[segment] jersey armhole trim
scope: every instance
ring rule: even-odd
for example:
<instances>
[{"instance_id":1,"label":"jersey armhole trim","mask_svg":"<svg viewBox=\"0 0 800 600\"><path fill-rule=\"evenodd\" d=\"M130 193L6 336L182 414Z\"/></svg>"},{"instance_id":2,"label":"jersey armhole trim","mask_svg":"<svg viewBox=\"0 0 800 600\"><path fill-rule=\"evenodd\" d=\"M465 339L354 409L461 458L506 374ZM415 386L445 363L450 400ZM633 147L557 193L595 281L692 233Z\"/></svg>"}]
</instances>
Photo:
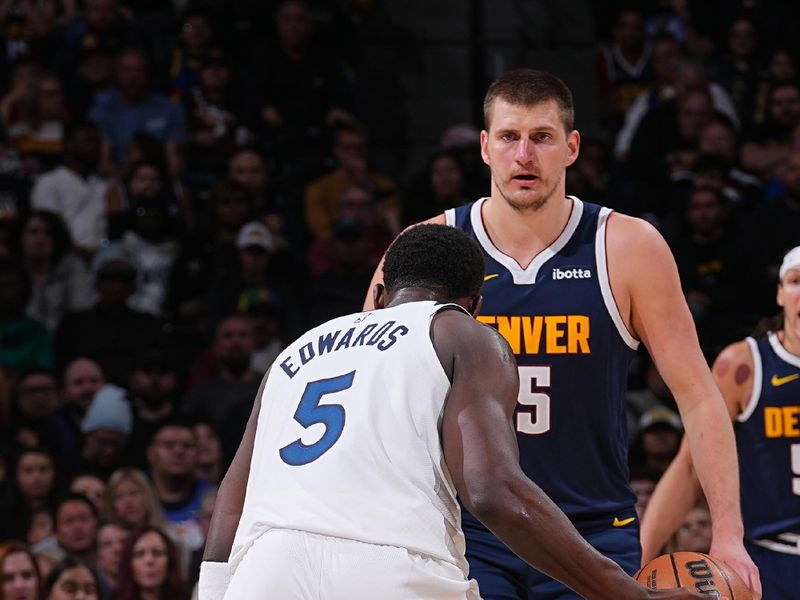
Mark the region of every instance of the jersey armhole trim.
<instances>
[{"instance_id":1,"label":"jersey armhole trim","mask_svg":"<svg viewBox=\"0 0 800 600\"><path fill-rule=\"evenodd\" d=\"M444 211L445 222L447 226L456 227L456 216L454 207Z\"/></svg>"},{"instance_id":2,"label":"jersey armhole trim","mask_svg":"<svg viewBox=\"0 0 800 600\"><path fill-rule=\"evenodd\" d=\"M625 324L615 301L611 287L608 272L606 248L606 230L607 220L612 211L604 206L599 213L595 245L595 251L599 286L607 311L623 341L633 350L637 350L640 343L630 332Z\"/></svg>"},{"instance_id":3,"label":"jersey armhole trim","mask_svg":"<svg viewBox=\"0 0 800 600\"><path fill-rule=\"evenodd\" d=\"M763 375L760 354L757 343L751 336L745 339L749 347L752 355L754 367L753 387L750 395L748 399L747 404L742 412L737 418L737 422L745 423L754 412L760 399Z\"/></svg>"}]
</instances>

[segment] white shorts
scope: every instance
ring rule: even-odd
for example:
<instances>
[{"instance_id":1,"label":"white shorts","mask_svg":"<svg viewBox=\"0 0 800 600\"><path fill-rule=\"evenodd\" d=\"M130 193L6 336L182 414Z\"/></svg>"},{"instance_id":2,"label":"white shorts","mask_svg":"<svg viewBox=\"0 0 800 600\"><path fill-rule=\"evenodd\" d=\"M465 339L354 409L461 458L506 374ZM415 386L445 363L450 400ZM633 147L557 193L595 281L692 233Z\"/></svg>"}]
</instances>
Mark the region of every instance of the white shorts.
<instances>
[{"instance_id":1,"label":"white shorts","mask_svg":"<svg viewBox=\"0 0 800 600\"><path fill-rule=\"evenodd\" d=\"M376 600L480 600L477 583L473 580L467 580L458 566L442 561L410 553L404 548L377 545L294 530L272 529L261 535L247 551L233 574L224 600Z\"/></svg>"}]
</instances>

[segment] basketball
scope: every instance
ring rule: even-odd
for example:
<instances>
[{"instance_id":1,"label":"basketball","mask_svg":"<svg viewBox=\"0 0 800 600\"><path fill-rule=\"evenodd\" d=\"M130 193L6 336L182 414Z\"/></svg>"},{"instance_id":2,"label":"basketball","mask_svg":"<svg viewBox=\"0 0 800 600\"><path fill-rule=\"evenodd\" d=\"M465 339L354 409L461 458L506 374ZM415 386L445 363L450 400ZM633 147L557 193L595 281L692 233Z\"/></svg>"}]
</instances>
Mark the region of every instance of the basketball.
<instances>
[{"instance_id":1,"label":"basketball","mask_svg":"<svg viewBox=\"0 0 800 600\"><path fill-rule=\"evenodd\" d=\"M751 600L752 596L747 586L733 570L720 561L706 554L695 552L676 552L659 556L648 563L634 575L636 580L652 590L661 590L675 588L686 588L704 595L716 597L726 597L730 600Z\"/></svg>"}]
</instances>

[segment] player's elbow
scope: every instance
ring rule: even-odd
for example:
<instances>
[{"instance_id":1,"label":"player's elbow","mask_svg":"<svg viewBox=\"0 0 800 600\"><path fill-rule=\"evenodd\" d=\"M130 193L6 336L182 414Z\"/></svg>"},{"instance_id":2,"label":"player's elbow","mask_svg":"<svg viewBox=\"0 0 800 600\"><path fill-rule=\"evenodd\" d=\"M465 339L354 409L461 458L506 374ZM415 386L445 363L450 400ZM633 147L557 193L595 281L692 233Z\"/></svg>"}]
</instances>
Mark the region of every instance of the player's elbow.
<instances>
[{"instance_id":1,"label":"player's elbow","mask_svg":"<svg viewBox=\"0 0 800 600\"><path fill-rule=\"evenodd\" d=\"M465 490L460 493L463 504L471 514L491 529L493 524L506 518L513 505L513 486L510 478L497 473L486 473L479 476L472 476L469 481L465 483Z\"/></svg>"}]
</instances>

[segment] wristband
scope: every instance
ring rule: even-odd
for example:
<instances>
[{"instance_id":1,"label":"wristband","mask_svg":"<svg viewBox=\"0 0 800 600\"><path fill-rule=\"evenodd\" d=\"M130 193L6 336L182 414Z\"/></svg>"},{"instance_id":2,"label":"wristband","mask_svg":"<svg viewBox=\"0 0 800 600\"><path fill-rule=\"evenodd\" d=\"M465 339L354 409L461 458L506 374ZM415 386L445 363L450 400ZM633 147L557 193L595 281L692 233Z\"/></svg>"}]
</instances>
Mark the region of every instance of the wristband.
<instances>
[{"instance_id":1,"label":"wristband","mask_svg":"<svg viewBox=\"0 0 800 600\"><path fill-rule=\"evenodd\" d=\"M222 562L202 561L200 569L200 573L198 585L198 600L222 600L230 582L230 576L229 567L227 562Z\"/></svg>"}]
</instances>

